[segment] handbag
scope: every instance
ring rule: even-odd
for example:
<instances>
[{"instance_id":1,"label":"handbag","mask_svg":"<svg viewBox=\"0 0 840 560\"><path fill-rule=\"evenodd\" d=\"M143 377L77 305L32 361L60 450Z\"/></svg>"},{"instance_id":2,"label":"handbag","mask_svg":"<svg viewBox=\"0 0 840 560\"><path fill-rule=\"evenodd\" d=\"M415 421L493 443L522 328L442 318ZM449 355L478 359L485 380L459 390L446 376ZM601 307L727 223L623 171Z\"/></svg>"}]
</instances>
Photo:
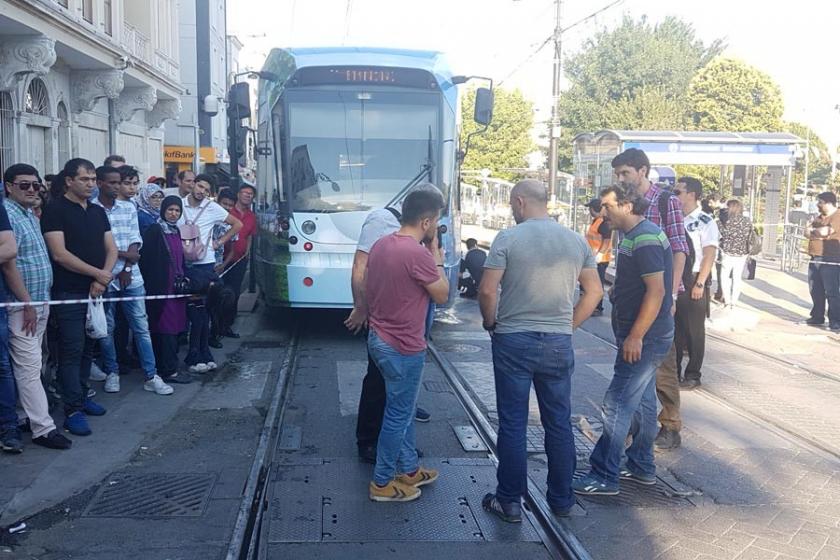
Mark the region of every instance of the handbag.
<instances>
[{"instance_id":1,"label":"handbag","mask_svg":"<svg viewBox=\"0 0 840 560\"><path fill-rule=\"evenodd\" d=\"M182 242L185 260L189 262L197 262L202 260L206 255L209 239L207 243L202 243L200 236L200 229L197 224L197 222L205 210L210 204L209 200L200 210L193 221L186 220L185 223L178 226L180 237Z\"/></svg>"},{"instance_id":2,"label":"handbag","mask_svg":"<svg viewBox=\"0 0 840 560\"><path fill-rule=\"evenodd\" d=\"M175 295L188 295L192 293L192 283L189 277L182 274L175 274L173 282L173 291ZM174 265L175 263L171 250L165 238L165 233L162 241L164 246L169 257L170 264ZM179 235L180 233L180 227L179 229ZM182 241L183 243L183 236Z\"/></svg>"},{"instance_id":3,"label":"handbag","mask_svg":"<svg viewBox=\"0 0 840 560\"><path fill-rule=\"evenodd\" d=\"M755 228L752 228L748 237L747 246L748 252L750 256L756 256L762 252L762 238Z\"/></svg>"}]
</instances>

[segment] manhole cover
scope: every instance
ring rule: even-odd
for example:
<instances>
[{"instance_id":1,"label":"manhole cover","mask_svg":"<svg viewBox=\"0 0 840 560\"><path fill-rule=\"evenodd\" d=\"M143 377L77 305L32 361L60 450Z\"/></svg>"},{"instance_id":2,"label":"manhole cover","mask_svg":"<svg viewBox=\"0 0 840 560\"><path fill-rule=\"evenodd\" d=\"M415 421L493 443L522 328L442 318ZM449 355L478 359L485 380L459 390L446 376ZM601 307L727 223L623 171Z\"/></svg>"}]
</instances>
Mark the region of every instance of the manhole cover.
<instances>
[{"instance_id":1,"label":"manhole cover","mask_svg":"<svg viewBox=\"0 0 840 560\"><path fill-rule=\"evenodd\" d=\"M452 344L439 345L442 351L449 353L463 353L467 354L474 353L478 353L482 351L481 347L469 344L456 343Z\"/></svg>"},{"instance_id":2,"label":"manhole cover","mask_svg":"<svg viewBox=\"0 0 840 560\"><path fill-rule=\"evenodd\" d=\"M163 473L145 474L119 473L111 476L104 482L82 516L91 517L142 518L151 517L199 517L203 514L212 489L216 480L215 474L167 474Z\"/></svg>"}]
</instances>

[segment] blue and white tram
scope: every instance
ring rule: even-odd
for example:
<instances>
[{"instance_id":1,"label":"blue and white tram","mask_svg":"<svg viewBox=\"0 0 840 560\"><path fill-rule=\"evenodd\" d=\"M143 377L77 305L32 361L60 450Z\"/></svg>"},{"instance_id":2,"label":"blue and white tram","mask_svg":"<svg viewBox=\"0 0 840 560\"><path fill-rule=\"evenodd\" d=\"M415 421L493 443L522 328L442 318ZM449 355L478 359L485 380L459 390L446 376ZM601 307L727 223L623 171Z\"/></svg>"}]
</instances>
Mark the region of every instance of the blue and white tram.
<instances>
[{"instance_id":1,"label":"blue and white tram","mask_svg":"<svg viewBox=\"0 0 840 560\"><path fill-rule=\"evenodd\" d=\"M439 223L447 229L442 237L447 255L445 264L454 297L460 256L459 191L459 102L456 84L466 80L453 77L442 54L435 52L341 47L337 48L273 49L265 62L259 86L257 146L257 210L260 225L255 241L253 265L263 297L269 306L308 308L351 308L350 271L361 227L370 210L400 203L410 186L427 180L440 187L448 204Z\"/></svg>"}]
</instances>

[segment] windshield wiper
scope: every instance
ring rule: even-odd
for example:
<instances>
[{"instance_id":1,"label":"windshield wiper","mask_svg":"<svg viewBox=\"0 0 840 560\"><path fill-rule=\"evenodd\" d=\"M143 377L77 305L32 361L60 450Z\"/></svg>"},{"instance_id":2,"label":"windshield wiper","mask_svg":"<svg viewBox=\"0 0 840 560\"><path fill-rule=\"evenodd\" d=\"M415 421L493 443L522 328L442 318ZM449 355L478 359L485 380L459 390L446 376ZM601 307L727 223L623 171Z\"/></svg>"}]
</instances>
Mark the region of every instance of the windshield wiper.
<instances>
[{"instance_id":1,"label":"windshield wiper","mask_svg":"<svg viewBox=\"0 0 840 560\"><path fill-rule=\"evenodd\" d=\"M431 125L429 128L429 132L427 146L427 161L421 165L419 173L415 176L404 186L400 190L384 207L390 207L394 204L402 199L410 189L419 184L422 179L427 176L430 183L432 180L432 170L434 169L433 150Z\"/></svg>"},{"instance_id":2,"label":"windshield wiper","mask_svg":"<svg viewBox=\"0 0 840 560\"><path fill-rule=\"evenodd\" d=\"M339 184L333 180L323 172L318 172L316 175L316 181L325 181L330 183L331 187L334 192L340 192L341 188Z\"/></svg>"}]
</instances>

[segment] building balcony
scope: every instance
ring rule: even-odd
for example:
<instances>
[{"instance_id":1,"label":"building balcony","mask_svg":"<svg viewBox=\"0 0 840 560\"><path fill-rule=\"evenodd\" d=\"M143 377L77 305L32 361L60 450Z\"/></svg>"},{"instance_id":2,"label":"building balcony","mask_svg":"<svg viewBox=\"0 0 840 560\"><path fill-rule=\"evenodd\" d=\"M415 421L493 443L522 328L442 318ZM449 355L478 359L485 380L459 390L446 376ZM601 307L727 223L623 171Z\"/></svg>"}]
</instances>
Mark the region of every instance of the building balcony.
<instances>
[{"instance_id":1,"label":"building balcony","mask_svg":"<svg viewBox=\"0 0 840 560\"><path fill-rule=\"evenodd\" d=\"M150 65L153 65L150 49L150 39L136 28L127 22L124 22L121 37L121 45L129 54L142 61Z\"/></svg>"}]
</instances>

